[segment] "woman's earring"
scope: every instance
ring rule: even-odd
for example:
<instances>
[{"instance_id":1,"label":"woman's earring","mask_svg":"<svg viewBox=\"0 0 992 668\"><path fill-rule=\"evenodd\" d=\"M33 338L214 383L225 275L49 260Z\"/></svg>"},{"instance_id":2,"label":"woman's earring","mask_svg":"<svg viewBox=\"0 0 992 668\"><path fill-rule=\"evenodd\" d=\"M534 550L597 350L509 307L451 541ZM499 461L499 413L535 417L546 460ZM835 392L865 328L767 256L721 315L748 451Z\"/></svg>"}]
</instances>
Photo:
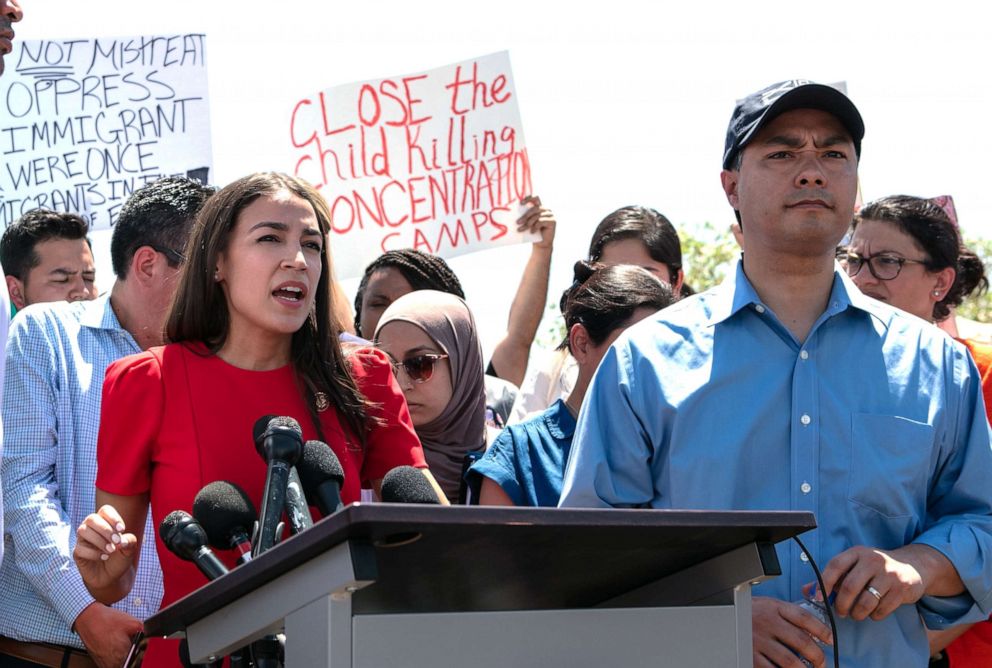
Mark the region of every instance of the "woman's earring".
<instances>
[{"instance_id":1,"label":"woman's earring","mask_svg":"<svg viewBox=\"0 0 992 668\"><path fill-rule=\"evenodd\" d=\"M218 283L221 279L220 278L219 270L215 270L214 274L213 275L213 280Z\"/></svg>"}]
</instances>

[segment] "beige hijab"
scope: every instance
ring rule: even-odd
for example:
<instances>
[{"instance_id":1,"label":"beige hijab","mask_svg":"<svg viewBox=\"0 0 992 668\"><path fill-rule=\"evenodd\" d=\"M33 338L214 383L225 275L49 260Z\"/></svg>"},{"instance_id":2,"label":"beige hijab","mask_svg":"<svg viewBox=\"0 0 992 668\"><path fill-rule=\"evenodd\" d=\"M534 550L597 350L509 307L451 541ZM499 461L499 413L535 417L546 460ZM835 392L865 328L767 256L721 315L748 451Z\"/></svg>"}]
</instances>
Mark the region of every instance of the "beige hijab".
<instances>
[{"instance_id":1,"label":"beige hijab","mask_svg":"<svg viewBox=\"0 0 992 668\"><path fill-rule=\"evenodd\" d=\"M451 294L430 290L419 290L404 295L389 306L378 323L375 339L386 324L393 321L405 321L422 329L448 357L453 388L451 401L437 418L416 429L423 446L427 463L449 500L457 502L465 454L483 448L485 444L485 395L482 351L471 311L463 300Z\"/></svg>"}]
</instances>

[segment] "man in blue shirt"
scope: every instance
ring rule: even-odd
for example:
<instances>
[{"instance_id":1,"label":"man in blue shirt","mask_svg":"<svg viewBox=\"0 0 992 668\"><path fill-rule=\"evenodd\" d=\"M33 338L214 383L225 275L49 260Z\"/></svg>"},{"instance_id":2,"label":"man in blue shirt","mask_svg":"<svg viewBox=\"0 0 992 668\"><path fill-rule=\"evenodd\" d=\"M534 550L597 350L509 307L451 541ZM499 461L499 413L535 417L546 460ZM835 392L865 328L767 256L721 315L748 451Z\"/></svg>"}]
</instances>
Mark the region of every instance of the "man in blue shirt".
<instances>
[{"instance_id":1,"label":"man in blue shirt","mask_svg":"<svg viewBox=\"0 0 992 668\"><path fill-rule=\"evenodd\" d=\"M2 394L4 367L4 353L10 314L9 298L2 266L0 266L0 276L4 281L4 285L0 287L0 394ZM12 24L21 20L22 13L18 0L0 0L0 39L7 39L9 44L13 37ZM7 48L0 47L0 77L4 70L4 63L3 58ZM3 530L2 512L3 514L2 495L0 495L0 535ZM3 440L2 421L0 421L0 454L2 454L3 446ZM0 563L2 563L4 548L0 540Z\"/></svg>"},{"instance_id":2,"label":"man in blue shirt","mask_svg":"<svg viewBox=\"0 0 992 668\"><path fill-rule=\"evenodd\" d=\"M71 556L77 528L94 509L97 440L104 373L110 362L162 343L164 320L176 285L194 215L211 190L183 177L170 177L141 188L124 204L111 241L111 255L117 280L110 293L93 301L32 304L19 313L10 328L2 416L6 434L2 461L6 557L0 568L0 663L4 665L87 665L87 657L101 667L120 667L142 620L157 610L162 596L161 574L152 540L142 552L134 589L129 597L111 608L94 601L86 589Z\"/></svg>"},{"instance_id":3,"label":"man in blue shirt","mask_svg":"<svg viewBox=\"0 0 992 668\"><path fill-rule=\"evenodd\" d=\"M814 511L820 527L803 538L823 572L826 591L835 592L840 663L845 666L926 665L929 652L925 627L937 628L986 618L992 610L992 454L978 374L965 349L930 325L864 296L834 265L834 252L853 216L863 123L854 105L836 89L793 80L757 92L737 104L728 129L722 184L742 226L744 254L733 275L720 287L682 301L630 329L605 356L582 409L560 505L721 509L786 509ZM794 545L779 545L783 575L755 588L753 607L754 666L801 666L797 653L819 667L830 653L830 630L796 605L815 574ZM812 636L828 643L822 652Z\"/></svg>"}]
</instances>

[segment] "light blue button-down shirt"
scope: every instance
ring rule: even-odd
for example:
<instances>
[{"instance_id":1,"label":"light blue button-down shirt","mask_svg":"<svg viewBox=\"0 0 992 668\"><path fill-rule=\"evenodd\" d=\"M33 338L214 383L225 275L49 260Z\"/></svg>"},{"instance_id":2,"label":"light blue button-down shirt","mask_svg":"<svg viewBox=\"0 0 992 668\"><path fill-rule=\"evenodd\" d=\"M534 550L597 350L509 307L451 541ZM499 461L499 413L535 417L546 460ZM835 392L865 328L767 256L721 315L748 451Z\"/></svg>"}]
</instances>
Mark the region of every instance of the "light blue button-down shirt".
<instances>
[{"instance_id":1,"label":"light blue button-down shirt","mask_svg":"<svg viewBox=\"0 0 992 668\"><path fill-rule=\"evenodd\" d=\"M131 335L120 326L106 295L94 301L70 303L63 302L33 305L19 312L10 325L2 412L5 437L2 464L3 492L6 524L4 538L6 553L0 572L0 634L13 638L82 647L81 639L69 629L80 612L93 602L72 560L76 528L94 508L97 440L104 373L110 362L141 351ZM143 541L136 582L130 594L114 607L142 619L157 611L163 595L162 581L153 539ZM144 535L154 536L150 520Z\"/></svg>"},{"instance_id":2,"label":"light blue button-down shirt","mask_svg":"<svg viewBox=\"0 0 992 668\"><path fill-rule=\"evenodd\" d=\"M978 373L966 350L934 326L862 295L846 276L837 271L827 308L801 344L760 300L738 263L736 271L723 285L676 304L629 329L609 351L598 370L581 411L560 505L716 509L799 510L815 512L819 527L802 538L821 568L839 553L858 544L892 550L910 543L924 543L944 553L957 569L968 592L953 598L926 597L916 606L903 606L882 622L837 619L841 661L844 666L926 666L929 652L922 617L931 628L988 617L992 604L992 451ZM755 588L755 594L798 601L803 585L815 580L812 569L792 542L777 546L783 574Z\"/></svg>"},{"instance_id":3,"label":"light blue button-down shirt","mask_svg":"<svg viewBox=\"0 0 992 668\"><path fill-rule=\"evenodd\" d=\"M2 266L0 266L0 279L3 279L0 288L0 397L2 394L5 360L5 352L10 313L9 295ZM0 478L0 535L3 534L2 478ZM2 419L0 419L0 456L2 456L3 448L3 436ZM0 540L0 565L3 560L3 544Z\"/></svg>"}]
</instances>

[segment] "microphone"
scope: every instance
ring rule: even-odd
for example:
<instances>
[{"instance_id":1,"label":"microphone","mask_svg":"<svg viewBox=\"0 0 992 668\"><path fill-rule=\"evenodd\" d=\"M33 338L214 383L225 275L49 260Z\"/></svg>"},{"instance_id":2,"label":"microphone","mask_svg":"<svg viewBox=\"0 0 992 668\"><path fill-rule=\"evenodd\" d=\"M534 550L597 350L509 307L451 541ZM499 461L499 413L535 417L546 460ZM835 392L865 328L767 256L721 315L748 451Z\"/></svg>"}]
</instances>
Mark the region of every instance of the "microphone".
<instances>
[{"instance_id":1,"label":"microphone","mask_svg":"<svg viewBox=\"0 0 992 668\"><path fill-rule=\"evenodd\" d=\"M384 502L414 504L440 504L437 493L420 469L410 466L398 466L387 473L382 480L381 489L381 497Z\"/></svg>"},{"instance_id":2,"label":"microphone","mask_svg":"<svg viewBox=\"0 0 992 668\"><path fill-rule=\"evenodd\" d=\"M258 536L253 547L252 555L256 556L269 549L276 543L278 528L285 503L290 468L299 460L302 448L301 429L295 419L288 417L277 417L271 419L256 440L256 447L267 463L267 473L261 509ZM256 431L261 421L269 418L265 416L255 424Z\"/></svg>"},{"instance_id":3,"label":"microphone","mask_svg":"<svg viewBox=\"0 0 992 668\"><path fill-rule=\"evenodd\" d=\"M307 500L318 507L324 517L331 515L343 505L340 496L340 490L344 480L344 472L339 460L331 448L324 442L309 439L303 447L302 457L298 469Z\"/></svg>"},{"instance_id":4,"label":"microphone","mask_svg":"<svg viewBox=\"0 0 992 668\"><path fill-rule=\"evenodd\" d=\"M285 500L285 505L284 509L289 520L290 529L293 536L313 526L313 521L304 496L303 487L298 473L295 466L290 468ZM253 430L253 438L258 448L266 429L277 416L267 415L256 421ZM299 426L294 419L293 424Z\"/></svg>"},{"instance_id":5,"label":"microphone","mask_svg":"<svg viewBox=\"0 0 992 668\"><path fill-rule=\"evenodd\" d=\"M289 520L291 533L295 535L314 526L300 476L295 466L290 468L286 493L285 510Z\"/></svg>"},{"instance_id":6,"label":"microphone","mask_svg":"<svg viewBox=\"0 0 992 668\"><path fill-rule=\"evenodd\" d=\"M251 559L251 544L249 538L253 526L257 519L256 509L244 490L232 483L225 481L215 481L202 488L193 501L193 515L203 528L206 533L209 544L216 549L234 549L239 553L238 564L243 564Z\"/></svg>"},{"instance_id":7,"label":"microphone","mask_svg":"<svg viewBox=\"0 0 992 668\"><path fill-rule=\"evenodd\" d=\"M176 510L167 515L159 527L159 535L169 550L184 560L193 562L209 580L217 579L229 571L207 545L207 535L201 525L190 515L186 511Z\"/></svg>"}]
</instances>

